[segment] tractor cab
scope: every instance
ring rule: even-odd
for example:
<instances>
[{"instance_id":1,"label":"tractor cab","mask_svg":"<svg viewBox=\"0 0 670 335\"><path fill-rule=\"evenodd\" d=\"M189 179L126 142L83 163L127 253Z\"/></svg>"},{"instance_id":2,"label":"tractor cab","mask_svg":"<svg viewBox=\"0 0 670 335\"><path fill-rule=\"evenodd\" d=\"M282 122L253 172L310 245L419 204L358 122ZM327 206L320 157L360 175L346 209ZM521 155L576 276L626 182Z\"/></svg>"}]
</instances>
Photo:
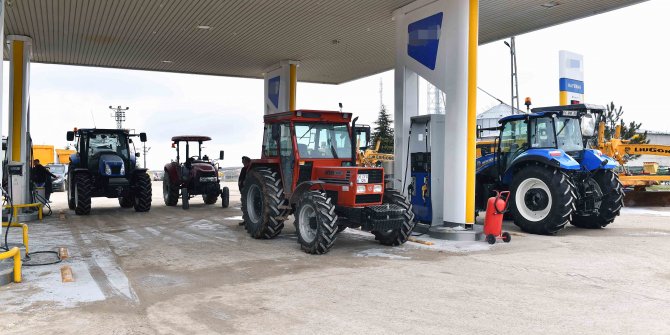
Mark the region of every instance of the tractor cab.
<instances>
[{"instance_id":1,"label":"tractor cab","mask_svg":"<svg viewBox=\"0 0 670 335\"><path fill-rule=\"evenodd\" d=\"M355 121L350 113L330 111L299 110L289 112L266 115L261 158L251 161L242 188L242 208L246 229L253 238L272 238L278 235L289 215L294 214L299 243L306 252L314 254L326 253L332 245L338 232L350 227L372 232L383 245L398 245L405 242L414 226L411 206L405 197L397 191L384 188L384 168L355 166L358 153Z\"/></svg>"}]
</instances>

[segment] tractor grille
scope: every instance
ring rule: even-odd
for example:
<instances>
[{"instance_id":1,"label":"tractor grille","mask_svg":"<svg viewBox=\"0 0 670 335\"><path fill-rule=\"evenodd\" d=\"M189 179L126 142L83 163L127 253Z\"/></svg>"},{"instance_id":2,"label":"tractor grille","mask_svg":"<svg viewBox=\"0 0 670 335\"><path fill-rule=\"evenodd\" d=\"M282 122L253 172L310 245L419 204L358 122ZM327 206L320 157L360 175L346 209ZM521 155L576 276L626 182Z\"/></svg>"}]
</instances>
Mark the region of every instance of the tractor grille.
<instances>
[{"instance_id":1,"label":"tractor grille","mask_svg":"<svg viewBox=\"0 0 670 335\"><path fill-rule=\"evenodd\" d=\"M376 203L381 201L381 194L367 194L365 195L357 195L355 199L355 200L357 204L368 203Z\"/></svg>"},{"instance_id":2,"label":"tractor grille","mask_svg":"<svg viewBox=\"0 0 670 335\"><path fill-rule=\"evenodd\" d=\"M383 169L360 169L359 171L358 169L358 174L368 174L368 183L382 183L383 177Z\"/></svg>"},{"instance_id":3,"label":"tractor grille","mask_svg":"<svg viewBox=\"0 0 670 335\"><path fill-rule=\"evenodd\" d=\"M114 166L110 166L111 173L115 175L116 175L120 174L121 170L121 165L118 165Z\"/></svg>"}]
</instances>

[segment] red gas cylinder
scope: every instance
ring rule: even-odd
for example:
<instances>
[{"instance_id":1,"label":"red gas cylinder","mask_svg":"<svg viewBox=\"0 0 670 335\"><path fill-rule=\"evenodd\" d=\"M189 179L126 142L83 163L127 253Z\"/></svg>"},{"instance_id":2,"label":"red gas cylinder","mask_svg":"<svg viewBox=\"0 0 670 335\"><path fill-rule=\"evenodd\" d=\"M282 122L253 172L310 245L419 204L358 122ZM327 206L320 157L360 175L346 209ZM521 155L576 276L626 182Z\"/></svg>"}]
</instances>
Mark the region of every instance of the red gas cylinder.
<instances>
[{"instance_id":1,"label":"red gas cylinder","mask_svg":"<svg viewBox=\"0 0 670 335\"><path fill-rule=\"evenodd\" d=\"M500 192L496 191L496 196L488 198L484 227L484 232L487 242L494 245L496 239L500 238L505 242L509 242L511 238L510 234L506 232L502 233L502 226L503 216L507 209L507 204L509 199L510 193L509 191Z\"/></svg>"}]
</instances>

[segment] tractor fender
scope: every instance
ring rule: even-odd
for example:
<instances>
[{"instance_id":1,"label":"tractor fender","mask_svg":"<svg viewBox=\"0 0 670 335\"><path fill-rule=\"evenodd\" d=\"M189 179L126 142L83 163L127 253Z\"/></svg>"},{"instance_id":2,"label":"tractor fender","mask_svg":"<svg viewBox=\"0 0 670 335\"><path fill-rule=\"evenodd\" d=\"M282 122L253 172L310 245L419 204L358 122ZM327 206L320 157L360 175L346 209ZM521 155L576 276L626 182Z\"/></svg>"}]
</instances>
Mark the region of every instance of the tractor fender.
<instances>
[{"instance_id":1,"label":"tractor fender","mask_svg":"<svg viewBox=\"0 0 670 335\"><path fill-rule=\"evenodd\" d=\"M323 189L323 184L325 184L325 182L317 180L313 180L309 181L306 181L302 182L296 187L289 200L289 204L292 205L296 204L298 200L304 193L310 190L313 186L318 185Z\"/></svg>"},{"instance_id":2,"label":"tractor fender","mask_svg":"<svg viewBox=\"0 0 670 335\"><path fill-rule=\"evenodd\" d=\"M617 161L610 157L603 154L598 150L590 149L586 149L583 154L582 165L586 170L591 171L599 169L611 170L617 168L619 165Z\"/></svg>"},{"instance_id":3,"label":"tractor fender","mask_svg":"<svg viewBox=\"0 0 670 335\"><path fill-rule=\"evenodd\" d=\"M580 164L562 150L558 149L529 149L516 158L503 174L502 179L503 184L510 185L514 174L521 168L529 164L537 163L562 170L569 170L576 171L581 169Z\"/></svg>"},{"instance_id":4,"label":"tractor fender","mask_svg":"<svg viewBox=\"0 0 670 335\"><path fill-rule=\"evenodd\" d=\"M174 184L180 182L180 179L178 171L179 164L175 163L177 162L171 162L173 163L169 163L164 166L164 171L169 177L170 182Z\"/></svg>"}]
</instances>

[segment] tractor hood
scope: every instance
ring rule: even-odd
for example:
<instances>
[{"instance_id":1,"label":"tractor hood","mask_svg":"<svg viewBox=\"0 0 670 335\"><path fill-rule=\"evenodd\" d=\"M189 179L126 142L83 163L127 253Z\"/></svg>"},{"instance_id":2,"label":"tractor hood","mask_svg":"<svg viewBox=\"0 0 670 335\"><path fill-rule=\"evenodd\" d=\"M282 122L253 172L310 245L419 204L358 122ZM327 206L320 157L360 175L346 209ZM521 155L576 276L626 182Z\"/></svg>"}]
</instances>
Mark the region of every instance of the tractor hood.
<instances>
[{"instance_id":1,"label":"tractor hood","mask_svg":"<svg viewBox=\"0 0 670 335\"><path fill-rule=\"evenodd\" d=\"M101 175L105 176L116 177L125 176L125 168L123 159L117 155L113 154L102 154L99 159L99 171Z\"/></svg>"}]
</instances>

